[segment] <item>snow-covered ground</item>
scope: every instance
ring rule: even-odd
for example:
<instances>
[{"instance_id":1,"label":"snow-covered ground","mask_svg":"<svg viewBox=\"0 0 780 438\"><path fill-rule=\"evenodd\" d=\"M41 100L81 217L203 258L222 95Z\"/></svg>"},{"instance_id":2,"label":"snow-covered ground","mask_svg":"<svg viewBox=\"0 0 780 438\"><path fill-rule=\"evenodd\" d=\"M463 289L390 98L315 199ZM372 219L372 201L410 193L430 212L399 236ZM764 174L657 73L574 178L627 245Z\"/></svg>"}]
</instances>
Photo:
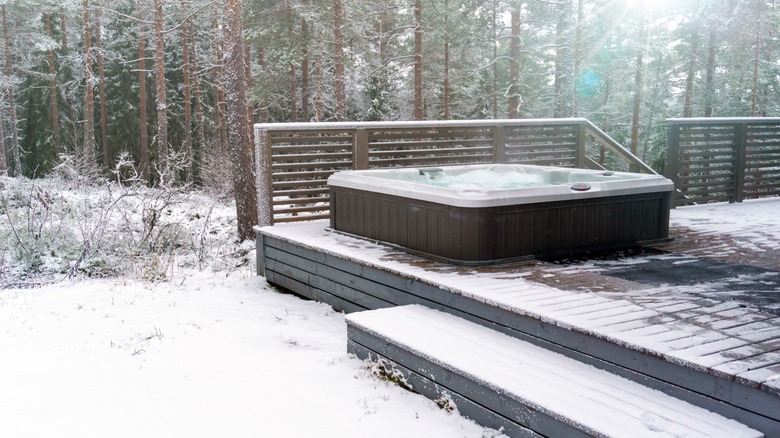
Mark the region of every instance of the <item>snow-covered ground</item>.
<instances>
[{"instance_id":1,"label":"snow-covered ground","mask_svg":"<svg viewBox=\"0 0 780 438\"><path fill-rule=\"evenodd\" d=\"M325 305L270 291L262 278L236 274L230 278L192 273L170 282L153 285L132 279L69 281L36 289L1 291L0 300L0 421L3 437L77 437L283 437L364 436L477 437L490 433L456 413L447 413L427 399L373 376L366 364L346 354L346 332L343 316Z\"/></svg>"},{"instance_id":2,"label":"snow-covered ground","mask_svg":"<svg viewBox=\"0 0 780 438\"><path fill-rule=\"evenodd\" d=\"M343 436L412 437L478 437L498 434L376 376L369 365L347 354L344 316L321 304L271 290L263 278L254 276L252 243L232 240L233 207L200 194L166 193L116 186L83 187L57 179L19 182L1 178L2 211L0 215L0 325L0 435L12 437L78 436L83 437ZM674 210L672 223L708 232L727 233L734 229L739 238L763 247L780 241L780 229L775 220L777 200ZM759 223L760 234L751 234Z\"/></svg>"},{"instance_id":3,"label":"snow-covered ground","mask_svg":"<svg viewBox=\"0 0 780 438\"><path fill-rule=\"evenodd\" d=\"M19 182L0 177L3 210L0 214L0 291L0 437L295 437L360 436L476 437L497 435L454 412L449 414L431 402L374 375L367 364L346 353L346 327L343 316L328 306L271 290L262 277L254 276L252 244L232 241L234 206L199 195L175 193L171 196L144 189L112 186L84 187L56 179ZM155 242L171 240L165 233L174 233L177 243L163 247L151 246L153 257L134 254L149 228L149 214L159 214ZM75 271L69 254L81 255L88 238L93 245ZM127 273L112 278L90 279L87 275L100 275L122 269ZM118 203L115 210L100 207L107 198Z\"/></svg>"}]
</instances>

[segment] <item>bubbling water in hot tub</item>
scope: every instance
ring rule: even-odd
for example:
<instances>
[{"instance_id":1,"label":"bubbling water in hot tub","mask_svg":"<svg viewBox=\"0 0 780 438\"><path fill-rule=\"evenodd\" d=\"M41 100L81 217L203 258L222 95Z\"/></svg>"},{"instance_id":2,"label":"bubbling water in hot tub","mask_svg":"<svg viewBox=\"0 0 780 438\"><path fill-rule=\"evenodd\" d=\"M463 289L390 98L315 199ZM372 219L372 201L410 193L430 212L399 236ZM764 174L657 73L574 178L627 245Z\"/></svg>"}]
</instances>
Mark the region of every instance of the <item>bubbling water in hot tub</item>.
<instances>
[{"instance_id":1,"label":"bubbling water in hot tub","mask_svg":"<svg viewBox=\"0 0 780 438\"><path fill-rule=\"evenodd\" d=\"M460 190L500 190L549 186L561 184L593 182L621 179L626 178L612 172L605 172L579 171L575 169L543 168L528 170L524 167L515 165L492 165L494 166L468 169L460 168L455 169L434 167L417 169L417 172L404 172L392 171L380 177Z\"/></svg>"}]
</instances>

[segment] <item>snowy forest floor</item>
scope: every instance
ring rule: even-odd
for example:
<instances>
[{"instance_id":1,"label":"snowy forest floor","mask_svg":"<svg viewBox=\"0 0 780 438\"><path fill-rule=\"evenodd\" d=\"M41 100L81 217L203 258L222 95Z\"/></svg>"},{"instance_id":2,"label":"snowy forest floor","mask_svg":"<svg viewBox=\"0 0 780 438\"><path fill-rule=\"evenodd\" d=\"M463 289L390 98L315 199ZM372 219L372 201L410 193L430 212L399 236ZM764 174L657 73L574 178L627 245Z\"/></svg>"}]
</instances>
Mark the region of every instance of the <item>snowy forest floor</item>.
<instances>
[{"instance_id":1,"label":"snowy forest floor","mask_svg":"<svg viewBox=\"0 0 780 438\"><path fill-rule=\"evenodd\" d=\"M235 241L234 205L212 194L104 183L88 183L62 174L41 180L0 178L0 408L4 436L426 436L492 436L498 434L376 376L381 373L346 353L346 329L343 316L325 305L276 292L254 273L254 243ZM671 245L698 245L698 254L734 262L747 255L765 254L759 265L777 271L780 229L775 217L779 203L774 199L678 209L672 212L673 230L684 238ZM682 236L688 231L706 240L696 243ZM550 284L555 276L542 275L533 282ZM546 270L566 268L547 265Z\"/></svg>"},{"instance_id":2,"label":"snowy forest floor","mask_svg":"<svg viewBox=\"0 0 780 438\"><path fill-rule=\"evenodd\" d=\"M36 437L67 436L95 437L332 436L492 436L497 434L377 376L380 372L346 353L346 327L343 316L325 305L275 291L254 274L254 243L235 241L235 205L216 196L179 190L89 183L59 175L40 180L0 178L0 420L3 436Z\"/></svg>"}]
</instances>

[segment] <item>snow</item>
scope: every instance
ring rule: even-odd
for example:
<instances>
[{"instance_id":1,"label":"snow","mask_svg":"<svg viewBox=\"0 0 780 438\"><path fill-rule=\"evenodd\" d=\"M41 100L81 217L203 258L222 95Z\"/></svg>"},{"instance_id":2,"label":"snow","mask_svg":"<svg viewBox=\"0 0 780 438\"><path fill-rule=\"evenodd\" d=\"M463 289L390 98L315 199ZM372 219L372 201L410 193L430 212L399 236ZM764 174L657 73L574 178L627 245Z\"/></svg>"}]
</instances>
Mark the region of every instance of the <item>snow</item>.
<instances>
[{"instance_id":1,"label":"snow","mask_svg":"<svg viewBox=\"0 0 780 438\"><path fill-rule=\"evenodd\" d=\"M36 289L0 291L0 407L3 435L34 437L63 436L161 437L266 436L482 436L485 430L456 413L448 414L432 402L371 375L364 363L346 353L344 316L323 304L307 301L269 289L263 278L238 275L225 279L215 275L188 274L172 282L153 284L127 279L65 282Z\"/></svg>"},{"instance_id":2,"label":"snow","mask_svg":"<svg viewBox=\"0 0 780 438\"><path fill-rule=\"evenodd\" d=\"M743 425L608 372L451 315L417 305L411 305L350 314L347 318L352 324L382 339L398 345L420 357L470 379L531 407L535 411L578 427L595 436L667 437L762 436Z\"/></svg>"},{"instance_id":3,"label":"snow","mask_svg":"<svg viewBox=\"0 0 780 438\"><path fill-rule=\"evenodd\" d=\"M740 246L761 251L767 249L780 249L780 225L776 219L779 205L777 198L750 199L740 203L721 203L682 207L673 210L671 217L671 224L691 228L703 235L727 235L733 237Z\"/></svg>"},{"instance_id":4,"label":"snow","mask_svg":"<svg viewBox=\"0 0 780 438\"><path fill-rule=\"evenodd\" d=\"M203 194L79 182L54 176L36 181L0 177L0 385L0 435L32 437L73 436L85 437L360 436L476 437L500 435L453 412L445 412L433 402L374 375L371 366L346 353L346 325L342 314L325 305L278 292L254 273L254 242L235 242L235 206ZM74 259L88 243L90 251L76 270ZM20 241L30 250L20 252Z\"/></svg>"}]
</instances>

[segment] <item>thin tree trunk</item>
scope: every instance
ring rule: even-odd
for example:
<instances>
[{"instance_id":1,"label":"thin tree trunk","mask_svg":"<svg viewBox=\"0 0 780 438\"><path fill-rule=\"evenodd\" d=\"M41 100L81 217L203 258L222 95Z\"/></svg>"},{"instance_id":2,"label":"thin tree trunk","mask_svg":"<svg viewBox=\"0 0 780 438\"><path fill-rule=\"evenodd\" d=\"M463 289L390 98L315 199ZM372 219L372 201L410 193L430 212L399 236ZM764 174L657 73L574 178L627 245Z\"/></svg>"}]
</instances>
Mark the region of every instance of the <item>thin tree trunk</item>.
<instances>
[{"instance_id":1,"label":"thin tree trunk","mask_svg":"<svg viewBox=\"0 0 780 438\"><path fill-rule=\"evenodd\" d=\"M7 174L9 170L8 163L6 155L6 139L5 130L4 126L5 124L0 118L0 175Z\"/></svg>"},{"instance_id":2,"label":"thin tree trunk","mask_svg":"<svg viewBox=\"0 0 780 438\"><path fill-rule=\"evenodd\" d=\"M139 150L140 155L139 159L140 175L143 180L148 181L150 174L148 130L147 101L146 68L146 51L143 25L139 25L138 34L138 55L139 63L138 68L139 90Z\"/></svg>"},{"instance_id":3,"label":"thin tree trunk","mask_svg":"<svg viewBox=\"0 0 780 438\"><path fill-rule=\"evenodd\" d=\"M767 42L775 41L774 26L767 26L768 30L764 41L766 41L764 55L764 62L768 65L772 65L775 61L775 57L773 49L774 45ZM765 83L761 88L761 98L759 104L759 113L762 117L767 115L767 108L770 98L770 92L771 84ZM776 11L775 13L776 3L774 0L767 4L770 9L765 15L768 17L775 17Z\"/></svg>"},{"instance_id":4,"label":"thin tree trunk","mask_svg":"<svg viewBox=\"0 0 780 438\"><path fill-rule=\"evenodd\" d=\"M169 153L168 148L168 131L167 108L167 101L165 77L165 53L163 28L164 16L162 0L154 0L155 15L154 20L155 48L155 68L157 123L157 150L160 178L160 184L165 184L170 182L172 175L168 158Z\"/></svg>"},{"instance_id":5,"label":"thin tree trunk","mask_svg":"<svg viewBox=\"0 0 780 438\"><path fill-rule=\"evenodd\" d=\"M335 51L334 55L335 59L335 83L336 105L336 118L339 122L345 120L346 116L345 74L344 67L344 60L343 35L342 26L344 10L341 0L334 0L334 35Z\"/></svg>"},{"instance_id":6,"label":"thin tree trunk","mask_svg":"<svg viewBox=\"0 0 780 438\"><path fill-rule=\"evenodd\" d=\"M577 16L575 37L574 46L574 60L573 71L574 75L573 79L580 75L580 71L582 58L583 30L584 24L584 0L577 0ZM579 94L575 91L573 94L572 109L573 107L572 116L576 116L578 112L579 100Z\"/></svg>"},{"instance_id":7,"label":"thin tree trunk","mask_svg":"<svg viewBox=\"0 0 780 438\"><path fill-rule=\"evenodd\" d=\"M713 113L714 97L714 75L717 45L717 35L716 24L711 24L709 30L708 53L705 83L705 100L704 117L712 117Z\"/></svg>"},{"instance_id":8,"label":"thin tree trunk","mask_svg":"<svg viewBox=\"0 0 780 438\"><path fill-rule=\"evenodd\" d=\"M322 93L322 70L321 66L322 62L321 56L316 63L315 71L315 75L317 79L315 101L315 105L316 121L318 122L323 121L324 114L323 110Z\"/></svg>"},{"instance_id":9,"label":"thin tree trunk","mask_svg":"<svg viewBox=\"0 0 780 438\"><path fill-rule=\"evenodd\" d=\"M498 25L497 6L498 0L492 0L492 39L491 43L493 51L492 58L492 76L491 103L493 119L498 119Z\"/></svg>"},{"instance_id":10,"label":"thin tree trunk","mask_svg":"<svg viewBox=\"0 0 780 438\"><path fill-rule=\"evenodd\" d=\"M95 14L95 30L96 58L98 69L98 87L100 103L101 146L103 158L103 165L106 170L112 169L112 163L108 137L108 116L106 90L106 81L104 59L102 51L102 34L100 18L101 7L97 7Z\"/></svg>"},{"instance_id":11,"label":"thin tree trunk","mask_svg":"<svg viewBox=\"0 0 780 438\"><path fill-rule=\"evenodd\" d=\"M194 26L191 20L188 27L190 36L189 40L191 45L191 73L192 85L194 90L195 110L197 122L198 148L199 150L205 147L206 143L205 124L205 118L201 99L200 80L197 61L195 40L194 35Z\"/></svg>"},{"instance_id":12,"label":"thin tree trunk","mask_svg":"<svg viewBox=\"0 0 780 438\"><path fill-rule=\"evenodd\" d=\"M640 19L639 32L637 40L638 44L638 51L636 59L635 68L634 94L633 103L632 122L631 133L630 150L632 154L637 155L639 136L640 113L642 98L642 92L644 64L643 60L647 33L644 19Z\"/></svg>"},{"instance_id":13,"label":"thin tree trunk","mask_svg":"<svg viewBox=\"0 0 780 438\"><path fill-rule=\"evenodd\" d=\"M604 132L609 133L611 126L610 111L609 107L612 90L612 80L609 71L608 71L604 79L604 86L605 88L603 109L604 107L603 128ZM606 161L606 150L603 144L600 143L599 156L599 165L603 167Z\"/></svg>"},{"instance_id":14,"label":"thin tree trunk","mask_svg":"<svg viewBox=\"0 0 780 438\"><path fill-rule=\"evenodd\" d=\"M185 157L185 180L187 184L192 183L193 179L193 161L194 157L193 153L192 130L192 93L191 72L188 34L191 21L188 19L181 29L182 49L182 61L184 104L184 121L183 146Z\"/></svg>"},{"instance_id":15,"label":"thin tree trunk","mask_svg":"<svg viewBox=\"0 0 780 438\"><path fill-rule=\"evenodd\" d=\"M49 48L48 53L49 78L50 108L52 128L52 135L55 157L55 161L58 161L62 150L61 134L60 129L58 107L58 97L55 61L55 56L53 48ZM51 20L51 14L45 14L45 22L47 33L50 38L54 39Z\"/></svg>"},{"instance_id":16,"label":"thin tree trunk","mask_svg":"<svg viewBox=\"0 0 780 438\"><path fill-rule=\"evenodd\" d=\"M424 120L423 88L422 79L422 65L423 61L422 56L423 32L422 21L422 4L421 0L415 0L414 9L414 22L415 26L414 35L414 120Z\"/></svg>"},{"instance_id":17,"label":"thin tree trunk","mask_svg":"<svg viewBox=\"0 0 780 438\"><path fill-rule=\"evenodd\" d=\"M508 117L511 119L518 118L519 114L520 101L519 88L519 69L520 47L520 9L521 5L518 1L515 6L511 11L511 16L510 20L511 26L510 57L510 85L508 91Z\"/></svg>"},{"instance_id":18,"label":"thin tree trunk","mask_svg":"<svg viewBox=\"0 0 780 438\"><path fill-rule=\"evenodd\" d=\"M760 2L756 2L755 41L753 71L751 98L751 116L756 117L758 114L759 75L760 56L762 27L760 7Z\"/></svg>"},{"instance_id":19,"label":"thin tree trunk","mask_svg":"<svg viewBox=\"0 0 780 438\"><path fill-rule=\"evenodd\" d=\"M688 118L693 117L693 103L694 83L696 71L696 59L698 55L699 37L699 28L698 23L695 23L693 27L691 38L691 45L688 63L688 70L686 80L686 85L683 108L683 117Z\"/></svg>"},{"instance_id":20,"label":"thin tree trunk","mask_svg":"<svg viewBox=\"0 0 780 438\"><path fill-rule=\"evenodd\" d=\"M249 130L250 142L253 146L255 142L254 128L253 128L255 117L255 108L251 98L249 96L254 85L251 64L251 49L249 44L245 44L244 50L245 54L245 72L247 96L247 118Z\"/></svg>"},{"instance_id":21,"label":"thin tree trunk","mask_svg":"<svg viewBox=\"0 0 780 438\"><path fill-rule=\"evenodd\" d=\"M445 33L444 56L444 65L443 104L444 108L443 115L444 120L448 120L451 119L450 108L450 89L449 66L449 28L448 24L449 8L449 1L445 0L444 5L444 19Z\"/></svg>"},{"instance_id":22,"label":"thin tree trunk","mask_svg":"<svg viewBox=\"0 0 780 438\"><path fill-rule=\"evenodd\" d=\"M79 140L75 138L76 126L78 118L74 109L74 105L67 100L71 95L70 90L70 86L68 82L70 78L69 70L66 71L65 83L63 89L63 94L65 97L65 103L68 117L64 120L68 123L69 128L65 132L66 135L70 134L69 136L71 145L76 145ZM69 48L67 34L66 16L63 9L61 7L60 20L60 25L61 47L62 55L66 60L69 55ZM78 147L73 146L73 152L78 153Z\"/></svg>"},{"instance_id":23,"label":"thin tree trunk","mask_svg":"<svg viewBox=\"0 0 780 438\"><path fill-rule=\"evenodd\" d=\"M307 123L310 119L309 103L310 99L309 80L310 71L309 64L309 52L308 48L309 40L309 34L308 23L304 17L301 22L301 30L302 38L304 42L302 51L301 72L301 120Z\"/></svg>"},{"instance_id":24,"label":"thin tree trunk","mask_svg":"<svg viewBox=\"0 0 780 438\"><path fill-rule=\"evenodd\" d=\"M220 40L217 45L218 56L217 69L218 84L219 84L217 92L218 97L217 102L219 109L219 129L223 151L228 151L230 146L229 143L227 119L226 86L223 49L224 41Z\"/></svg>"},{"instance_id":25,"label":"thin tree trunk","mask_svg":"<svg viewBox=\"0 0 780 438\"><path fill-rule=\"evenodd\" d=\"M572 23L574 16L571 3L568 0L557 2L558 14L558 21L556 29L555 81L554 88L555 92L554 101L554 117L559 118L564 118L573 116L574 108L573 98L574 92L573 83L574 69L574 65L572 41Z\"/></svg>"},{"instance_id":26,"label":"thin tree trunk","mask_svg":"<svg viewBox=\"0 0 780 438\"><path fill-rule=\"evenodd\" d=\"M297 101L297 81L295 64L291 63L290 66L290 74L289 78L290 84L290 118L292 122L298 122Z\"/></svg>"},{"instance_id":27,"label":"thin tree trunk","mask_svg":"<svg viewBox=\"0 0 780 438\"><path fill-rule=\"evenodd\" d=\"M84 171L91 172L96 170L94 119L94 97L93 84L94 80L92 68L91 29L89 7L89 0L83 0L83 12L85 64L86 91L85 104L85 128L84 139L81 152L78 158Z\"/></svg>"},{"instance_id":28,"label":"thin tree trunk","mask_svg":"<svg viewBox=\"0 0 780 438\"><path fill-rule=\"evenodd\" d=\"M226 42L225 70L227 105L228 116L230 120L229 127L229 134L230 154L233 170L233 181L236 203L238 234L240 240L244 240L254 237L253 227L258 223L257 199L253 166L253 146L249 141L246 104L247 100L245 77L244 45L241 30L241 23L240 0L225 0L226 4L224 17Z\"/></svg>"},{"instance_id":29,"label":"thin tree trunk","mask_svg":"<svg viewBox=\"0 0 780 438\"><path fill-rule=\"evenodd\" d=\"M9 123L11 131L11 148L10 153L14 168L13 172L13 176L21 176L22 172L19 143L17 117L13 83L8 83L6 92L9 110ZM5 60L5 73L9 81L13 75L13 69L11 57L11 50L10 35L8 27L6 5L4 2L2 8L2 18Z\"/></svg>"}]
</instances>

